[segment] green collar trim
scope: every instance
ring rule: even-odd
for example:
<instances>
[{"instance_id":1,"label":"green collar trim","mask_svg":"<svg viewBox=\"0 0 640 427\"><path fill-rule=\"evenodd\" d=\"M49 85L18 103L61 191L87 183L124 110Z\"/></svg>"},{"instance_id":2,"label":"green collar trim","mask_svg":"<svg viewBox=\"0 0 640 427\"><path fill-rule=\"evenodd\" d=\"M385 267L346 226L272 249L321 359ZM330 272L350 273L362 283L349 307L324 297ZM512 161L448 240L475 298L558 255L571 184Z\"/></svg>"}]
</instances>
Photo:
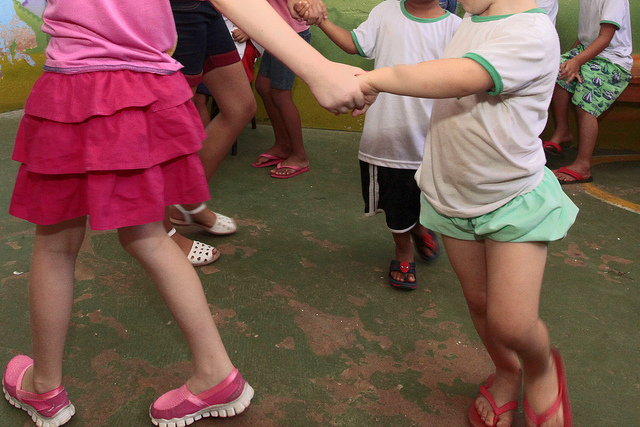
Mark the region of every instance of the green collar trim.
<instances>
[{"instance_id":1,"label":"green collar trim","mask_svg":"<svg viewBox=\"0 0 640 427\"><path fill-rule=\"evenodd\" d=\"M503 19L507 18L516 14L509 14L505 15L498 15L486 16L472 15L472 22L485 22ZM543 9L539 8L534 8L521 13L542 13L547 14Z\"/></svg>"}]
</instances>

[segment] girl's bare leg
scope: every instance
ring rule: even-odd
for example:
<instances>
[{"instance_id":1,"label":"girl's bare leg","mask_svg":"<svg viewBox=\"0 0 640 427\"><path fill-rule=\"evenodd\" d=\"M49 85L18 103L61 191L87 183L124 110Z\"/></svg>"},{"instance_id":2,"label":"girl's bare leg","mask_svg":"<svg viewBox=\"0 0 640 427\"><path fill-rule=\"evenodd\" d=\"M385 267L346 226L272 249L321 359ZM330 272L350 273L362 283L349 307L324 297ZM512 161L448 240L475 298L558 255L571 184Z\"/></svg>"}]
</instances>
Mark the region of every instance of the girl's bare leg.
<instances>
[{"instance_id":1,"label":"girl's bare leg","mask_svg":"<svg viewBox=\"0 0 640 427\"><path fill-rule=\"evenodd\" d=\"M216 68L206 73L203 77L203 82L212 95L218 107L219 112L206 127L207 137L203 144L203 148L199 151L208 183L212 179L219 166L244 128L256 114L256 102L244 68L240 61L226 66Z\"/></svg>"},{"instance_id":2,"label":"girl's bare leg","mask_svg":"<svg viewBox=\"0 0 640 427\"><path fill-rule=\"evenodd\" d=\"M547 244L538 242L522 243L502 243L486 239L488 290L488 304L487 309L488 329L498 342L517 353L522 363L525 393L530 404L536 413L542 413L552 406L558 395L559 388L555 366L551 356L548 330L538 314L540 295L547 255ZM563 426L563 416L561 408L544 426Z\"/></svg>"},{"instance_id":3,"label":"girl's bare leg","mask_svg":"<svg viewBox=\"0 0 640 427\"><path fill-rule=\"evenodd\" d=\"M486 246L485 241L467 241L441 236L452 266L461 283L473 323L496 368L496 377L489 390L499 407L518 398L520 393L522 384L520 363L516 352L501 343L493 330L488 316L489 310L487 301L488 297L487 262ZM485 417L485 422L491 425L494 419L494 413L488 401L483 396L479 396L476 400L475 404L479 414ZM512 412L507 412L501 416L497 425L501 427L510 426L513 418Z\"/></svg>"},{"instance_id":4,"label":"girl's bare leg","mask_svg":"<svg viewBox=\"0 0 640 427\"><path fill-rule=\"evenodd\" d=\"M53 390L61 385L63 353L72 310L74 287L75 262L85 235L86 218L84 216L53 225L36 226L29 282L29 296L34 366L26 372L22 385L24 390L40 394Z\"/></svg>"},{"instance_id":5,"label":"girl's bare leg","mask_svg":"<svg viewBox=\"0 0 640 427\"><path fill-rule=\"evenodd\" d=\"M226 66L213 69L203 76L203 82L212 95L220 111L206 126L207 137L203 143L203 147L198 153L203 165L207 182L210 182L219 167L243 129L251 120L254 116L256 111L256 102L244 68L240 61ZM206 209L192 216L195 221L209 227L213 226L216 221L216 215L211 209ZM182 207L189 211L197 208L200 204L186 204ZM174 218L181 219L181 214L173 208L171 214Z\"/></svg>"},{"instance_id":6,"label":"girl's bare leg","mask_svg":"<svg viewBox=\"0 0 640 427\"><path fill-rule=\"evenodd\" d=\"M117 231L124 249L137 259L150 276L186 338L189 347L191 351L194 374L187 382L189 390L195 394L201 393L218 384L231 373L233 366L227 354L212 317L199 277L180 249L167 234L161 222L123 228Z\"/></svg>"}]
</instances>

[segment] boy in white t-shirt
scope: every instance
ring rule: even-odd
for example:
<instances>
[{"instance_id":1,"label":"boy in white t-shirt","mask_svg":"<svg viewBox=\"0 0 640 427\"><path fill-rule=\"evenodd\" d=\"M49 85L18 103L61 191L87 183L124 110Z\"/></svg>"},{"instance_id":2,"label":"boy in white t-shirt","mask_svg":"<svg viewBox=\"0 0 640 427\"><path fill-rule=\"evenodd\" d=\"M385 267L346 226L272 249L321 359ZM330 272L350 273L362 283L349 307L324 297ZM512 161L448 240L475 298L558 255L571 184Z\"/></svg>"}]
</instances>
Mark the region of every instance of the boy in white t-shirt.
<instances>
[{"instance_id":1,"label":"boy in white t-shirt","mask_svg":"<svg viewBox=\"0 0 640 427\"><path fill-rule=\"evenodd\" d=\"M551 138L544 142L545 151L552 154L559 154L562 150L562 143L570 142L573 138L568 123L568 110L570 101L575 105L578 122L578 156L572 163L555 171L557 177L561 184L573 184L593 181L590 170L590 165L598 134L598 117L610 107L627 86L631 78L630 72L633 65L632 52L632 38L628 0L580 0L579 25L578 38L570 51L562 55L562 62L559 76L553 99L553 106L556 128Z\"/></svg>"},{"instance_id":2,"label":"boy in white t-shirt","mask_svg":"<svg viewBox=\"0 0 640 427\"><path fill-rule=\"evenodd\" d=\"M425 260L436 259L439 249L435 234L419 224L420 206L420 191L415 180L415 173L422 160L424 142L427 132L433 100L382 94L366 115L359 153L365 214L369 216L384 211L386 215L386 223L393 235L395 246L395 257L391 262L388 279L391 286L406 289L413 289L417 287L412 239L419 254ZM442 9L437 0L403 0L399 1L384 1L373 8L365 22L352 32L338 26L326 19L318 26L333 41L347 53L356 54L374 60L374 69L399 64L412 64L439 58L460 24L461 18Z\"/></svg>"},{"instance_id":3,"label":"boy in white t-shirt","mask_svg":"<svg viewBox=\"0 0 640 427\"><path fill-rule=\"evenodd\" d=\"M359 76L368 104L382 92L435 99L421 167L416 174L423 197L421 224L441 234L451 264L460 281L474 325L495 366L495 370L468 411L469 422L475 427L511 425L524 382L524 407L528 425L573 425L563 366L559 352L551 350L547 328L538 316L540 295L549 242L562 239L575 219L578 209L564 193L553 173L544 166L546 161L539 134L543 130L556 78L560 54L559 40L552 24L543 10L537 8L534 0L459 0L467 13L441 59L415 64L377 69Z\"/></svg>"}]
</instances>

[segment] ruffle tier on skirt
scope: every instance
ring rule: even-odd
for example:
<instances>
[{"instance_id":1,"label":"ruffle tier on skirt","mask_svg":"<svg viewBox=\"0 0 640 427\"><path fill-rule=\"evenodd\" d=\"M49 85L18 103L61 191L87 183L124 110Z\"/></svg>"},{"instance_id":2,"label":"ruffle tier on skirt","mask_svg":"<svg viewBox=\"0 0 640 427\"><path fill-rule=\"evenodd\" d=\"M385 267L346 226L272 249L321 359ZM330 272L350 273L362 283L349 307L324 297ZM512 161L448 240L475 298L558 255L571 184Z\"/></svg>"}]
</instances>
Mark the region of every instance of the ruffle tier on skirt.
<instances>
[{"instance_id":1,"label":"ruffle tier on skirt","mask_svg":"<svg viewBox=\"0 0 640 427\"><path fill-rule=\"evenodd\" d=\"M10 207L10 214L37 224L48 225L86 215L93 230L110 229L162 220L165 206L172 204L200 203L209 199L209 193L201 162L196 154L206 136L197 111L190 100L192 93L182 74L160 75L121 70L69 75L45 72L35 85L25 107L25 113L18 131L13 159L21 163Z\"/></svg>"}]
</instances>

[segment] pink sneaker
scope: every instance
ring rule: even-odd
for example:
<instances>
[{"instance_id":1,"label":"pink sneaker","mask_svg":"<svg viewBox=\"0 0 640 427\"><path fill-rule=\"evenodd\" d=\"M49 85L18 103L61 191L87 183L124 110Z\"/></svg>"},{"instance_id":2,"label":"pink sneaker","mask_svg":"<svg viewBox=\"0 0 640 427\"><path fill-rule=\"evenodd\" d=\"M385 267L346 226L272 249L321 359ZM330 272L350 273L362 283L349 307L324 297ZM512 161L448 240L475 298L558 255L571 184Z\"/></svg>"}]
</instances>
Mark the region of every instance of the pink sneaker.
<instances>
[{"instance_id":1,"label":"pink sneaker","mask_svg":"<svg viewBox=\"0 0 640 427\"><path fill-rule=\"evenodd\" d=\"M22 409L29 414L38 427L58 427L68 422L75 413L75 408L70 402L67 394L63 387L61 386L49 392L41 394L30 393L22 390L22 380L27 369L33 365L33 361L29 356L20 355L13 358L8 364L5 371L3 379L3 388L4 394L9 403L17 408Z\"/></svg>"},{"instance_id":2,"label":"pink sneaker","mask_svg":"<svg viewBox=\"0 0 640 427\"><path fill-rule=\"evenodd\" d=\"M229 417L243 412L249 405L254 394L254 390L243 378L235 367L230 375L215 387L196 396L188 390L186 384L179 388L170 391L164 394L154 402L150 409L150 416L153 424L162 427L178 427L185 426L206 417Z\"/></svg>"}]
</instances>

